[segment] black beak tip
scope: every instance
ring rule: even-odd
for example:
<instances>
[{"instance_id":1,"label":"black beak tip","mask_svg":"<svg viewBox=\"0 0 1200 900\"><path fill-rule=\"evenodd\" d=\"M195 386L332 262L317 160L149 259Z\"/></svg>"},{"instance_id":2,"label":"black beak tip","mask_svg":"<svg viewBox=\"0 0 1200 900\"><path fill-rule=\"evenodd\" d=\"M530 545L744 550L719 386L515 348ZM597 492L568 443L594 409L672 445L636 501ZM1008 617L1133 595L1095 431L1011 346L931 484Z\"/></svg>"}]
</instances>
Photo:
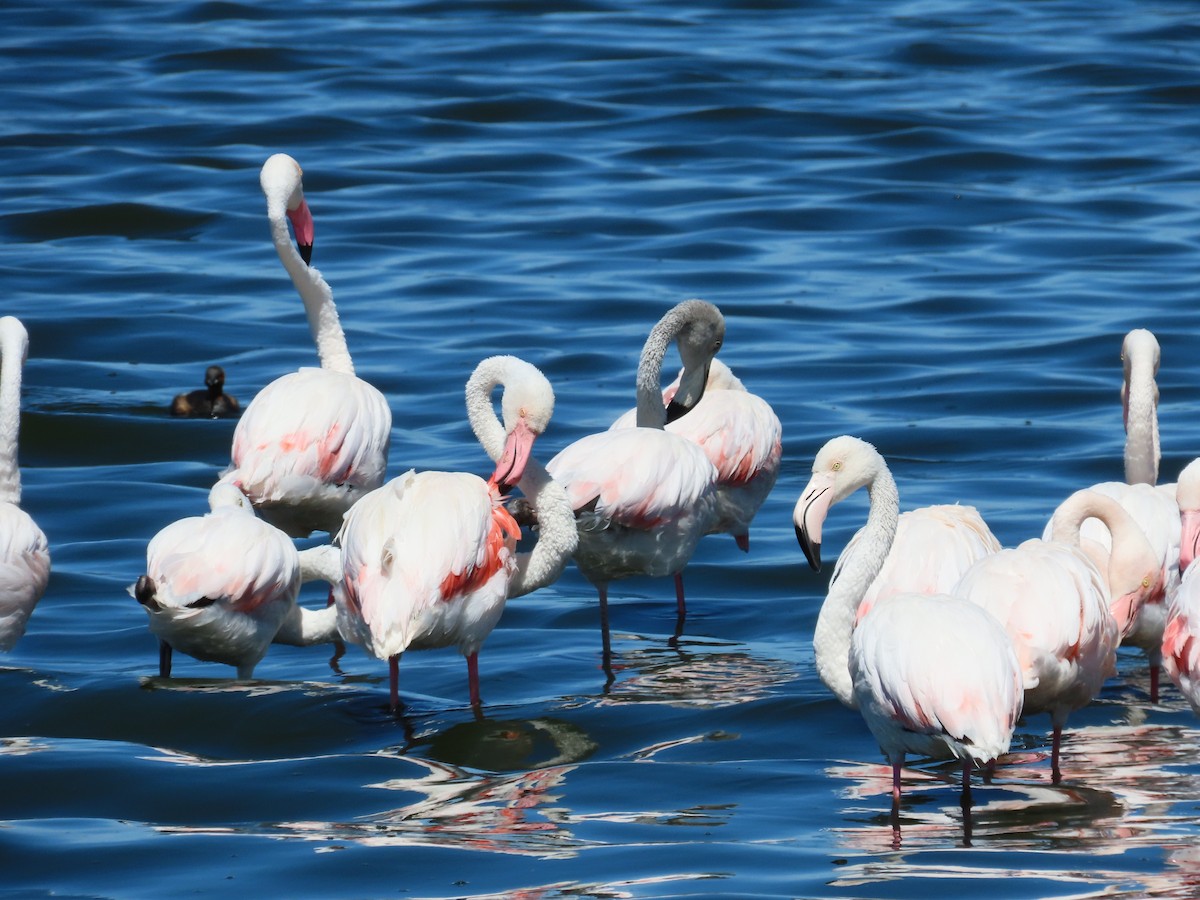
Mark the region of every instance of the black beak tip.
<instances>
[{"instance_id":1,"label":"black beak tip","mask_svg":"<svg viewBox=\"0 0 1200 900\"><path fill-rule=\"evenodd\" d=\"M819 573L821 571L820 548L820 543L813 544L809 541L807 536L800 526L796 526L795 529L798 541L812 570Z\"/></svg>"},{"instance_id":2,"label":"black beak tip","mask_svg":"<svg viewBox=\"0 0 1200 900\"><path fill-rule=\"evenodd\" d=\"M306 265L311 265L311 261L313 250L313 244L298 244L298 250L302 259Z\"/></svg>"},{"instance_id":3,"label":"black beak tip","mask_svg":"<svg viewBox=\"0 0 1200 900\"><path fill-rule=\"evenodd\" d=\"M678 419L690 411L690 407L683 405L672 400L666 407L666 422L669 423Z\"/></svg>"}]
</instances>

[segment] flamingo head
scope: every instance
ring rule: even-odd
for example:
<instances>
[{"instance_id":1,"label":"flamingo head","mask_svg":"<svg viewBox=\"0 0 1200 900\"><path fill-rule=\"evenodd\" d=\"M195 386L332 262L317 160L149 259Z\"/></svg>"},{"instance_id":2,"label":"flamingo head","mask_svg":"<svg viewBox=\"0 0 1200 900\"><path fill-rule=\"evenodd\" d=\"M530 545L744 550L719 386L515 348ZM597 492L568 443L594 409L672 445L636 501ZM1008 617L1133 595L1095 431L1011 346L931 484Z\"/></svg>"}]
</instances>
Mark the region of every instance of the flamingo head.
<instances>
[{"instance_id":1,"label":"flamingo head","mask_svg":"<svg viewBox=\"0 0 1200 900\"><path fill-rule=\"evenodd\" d=\"M504 447L490 480L497 485L502 494L511 490L521 479L531 456L534 442L547 428L553 413L555 399L551 384L536 367L516 357L510 357L505 362L501 411L505 434Z\"/></svg>"},{"instance_id":2,"label":"flamingo head","mask_svg":"<svg viewBox=\"0 0 1200 900\"><path fill-rule=\"evenodd\" d=\"M692 300L680 305L677 310L687 307L681 318L683 322L676 337L676 343L683 365L678 388L667 407L666 422L674 421L692 409L701 400L706 388L713 359L723 344L725 329L725 322L718 308L712 304L698 300Z\"/></svg>"},{"instance_id":3,"label":"flamingo head","mask_svg":"<svg viewBox=\"0 0 1200 900\"><path fill-rule=\"evenodd\" d=\"M260 185L268 202L268 215L285 214L291 223L299 254L306 265L311 265L314 237L314 228L312 216L303 194L302 170L298 163L287 154L277 153L268 158L260 173Z\"/></svg>"},{"instance_id":4,"label":"flamingo head","mask_svg":"<svg viewBox=\"0 0 1200 900\"><path fill-rule=\"evenodd\" d=\"M815 456L810 480L801 493L793 512L793 520L798 541L811 568L819 572L821 568L820 549L823 523L832 505L847 497L860 487L872 483L883 459L872 445L858 438L847 436L841 436L828 441Z\"/></svg>"}]
</instances>

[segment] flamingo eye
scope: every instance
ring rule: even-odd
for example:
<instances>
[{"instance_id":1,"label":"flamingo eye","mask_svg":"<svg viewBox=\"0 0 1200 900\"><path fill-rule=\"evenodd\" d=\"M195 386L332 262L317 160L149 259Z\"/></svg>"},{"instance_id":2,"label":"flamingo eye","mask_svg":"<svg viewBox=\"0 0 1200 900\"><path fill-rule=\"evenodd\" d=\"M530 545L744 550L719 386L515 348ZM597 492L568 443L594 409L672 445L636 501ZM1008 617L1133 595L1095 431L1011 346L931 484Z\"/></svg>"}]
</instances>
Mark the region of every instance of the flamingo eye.
<instances>
[{"instance_id":1,"label":"flamingo eye","mask_svg":"<svg viewBox=\"0 0 1200 900\"><path fill-rule=\"evenodd\" d=\"M842 461L836 461L832 467L833 471L840 471L842 467Z\"/></svg>"},{"instance_id":2,"label":"flamingo eye","mask_svg":"<svg viewBox=\"0 0 1200 900\"><path fill-rule=\"evenodd\" d=\"M1149 576L1143 577L1142 586L1144 589L1148 589L1151 585L1151 579Z\"/></svg>"}]
</instances>

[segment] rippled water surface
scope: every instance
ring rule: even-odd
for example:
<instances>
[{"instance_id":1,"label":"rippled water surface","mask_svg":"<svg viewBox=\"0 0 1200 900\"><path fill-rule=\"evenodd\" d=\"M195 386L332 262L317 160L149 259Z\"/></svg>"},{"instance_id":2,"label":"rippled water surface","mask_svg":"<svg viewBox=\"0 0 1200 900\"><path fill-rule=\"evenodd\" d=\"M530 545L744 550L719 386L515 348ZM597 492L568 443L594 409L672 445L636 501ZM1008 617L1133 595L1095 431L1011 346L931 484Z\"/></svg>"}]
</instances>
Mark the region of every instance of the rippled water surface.
<instances>
[{"instance_id":1,"label":"rippled water surface","mask_svg":"<svg viewBox=\"0 0 1200 900\"><path fill-rule=\"evenodd\" d=\"M19 315L31 331L20 444L25 504L51 540L53 578L24 638L0 668L0 892L7 896L568 897L1193 897L1199 880L1200 730L1174 688L1150 705L1144 656L1122 652L1119 677L1069 723L1062 785L1050 784L1046 717L1025 721L995 782L979 788L968 834L950 766L912 768L896 848L888 820L889 773L862 719L829 696L813 670L811 633L828 578L806 568L789 517L816 450L833 434L855 433L877 444L897 473L903 507L958 501L978 506L1006 545L1033 535L1072 488L1121 476L1120 343L1133 326L1159 335L1165 481L1197 453L1200 28L1187 3L756 2L106 2L6 4L0 14L3 115L0 119L0 313ZM461 385L483 355L516 352L544 369L559 398L543 454L601 427L632 404L636 358L648 328L674 302L696 295L720 305L728 321L723 359L777 410L785 429L783 470L742 555L727 537L707 537L686 574L690 611L678 641L670 583L636 579L613 586L614 679L601 670L595 592L572 567L556 585L512 603L481 654L483 715L467 706L465 666L453 649L407 655L402 670L403 716L387 714L387 667L354 647L332 665L328 648L274 648L247 684L226 668L177 656L174 679L161 679L144 612L126 593L158 528L205 509L206 491L228 459L232 422L171 420L165 404L219 362L243 403L276 376L316 360L300 303L270 245L257 170L277 150L299 159L316 225L315 261L333 287L359 373L385 391L396 416L390 468L486 469L465 421ZM861 494L833 515L824 542L833 557L866 515Z\"/></svg>"}]
</instances>

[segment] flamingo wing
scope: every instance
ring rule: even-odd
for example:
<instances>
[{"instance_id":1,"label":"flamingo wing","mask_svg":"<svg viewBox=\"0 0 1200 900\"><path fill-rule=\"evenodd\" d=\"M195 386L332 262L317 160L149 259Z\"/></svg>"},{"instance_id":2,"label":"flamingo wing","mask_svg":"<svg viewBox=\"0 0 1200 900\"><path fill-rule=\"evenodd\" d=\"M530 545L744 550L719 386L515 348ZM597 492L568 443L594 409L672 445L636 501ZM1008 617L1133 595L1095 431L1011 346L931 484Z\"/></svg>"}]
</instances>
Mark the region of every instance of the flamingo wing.
<instances>
[{"instance_id":1,"label":"flamingo wing","mask_svg":"<svg viewBox=\"0 0 1200 900\"><path fill-rule=\"evenodd\" d=\"M594 528L603 528L613 524L645 531L689 514L715 487L716 471L701 449L693 443L669 432L650 428L624 429L591 434L570 445L554 457L547 466L552 477L565 488L580 522Z\"/></svg>"},{"instance_id":2,"label":"flamingo wing","mask_svg":"<svg viewBox=\"0 0 1200 900\"><path fill-rule=\"evenodd\" d=\"M9 651L23 634L32 611L43 594L49 579L50 561L47 539L42 531L27 513L14 504L0 502L0 650Z\"/></svg>"}]
</instances>

